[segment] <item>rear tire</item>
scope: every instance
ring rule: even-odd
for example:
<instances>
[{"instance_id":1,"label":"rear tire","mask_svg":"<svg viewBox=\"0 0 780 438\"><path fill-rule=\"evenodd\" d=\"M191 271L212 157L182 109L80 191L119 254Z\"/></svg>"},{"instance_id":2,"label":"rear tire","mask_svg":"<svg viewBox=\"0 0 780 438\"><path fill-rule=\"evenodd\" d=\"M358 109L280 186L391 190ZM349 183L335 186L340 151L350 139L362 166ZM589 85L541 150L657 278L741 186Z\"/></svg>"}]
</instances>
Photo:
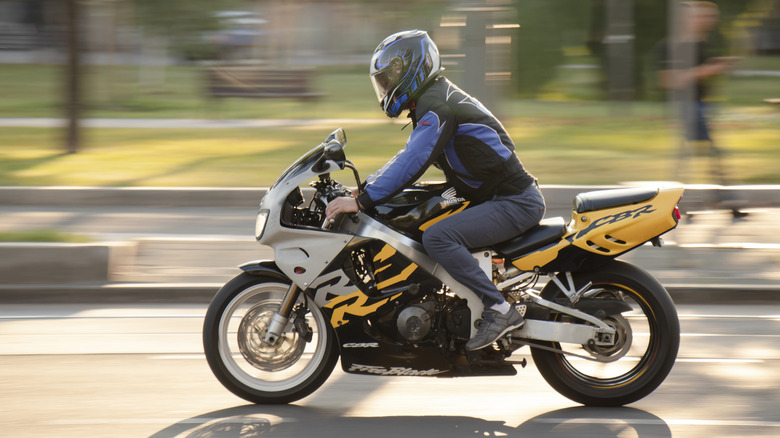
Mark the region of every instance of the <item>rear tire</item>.
<instances>
[{"instance_id":1,"label":"rear tire","mask_svg":"<svg viewBox=\"0 0 780 438\"><path fill-rule=\"evenodd\" d=\"M564 346L564 350L600 359L594 363L573 356L531 347L531 353L537 368L547 382L558 392L571 400L590 406L620 406L634 402L648 395L662 383L672 368L677 355L680 339L680 329L676 309L668 293L658 281L642 269L621 261L614 261L596 270L572 274L577 290L589 282L593 283L590 289L604 290L600 295L613 299L619 298L631 305L634 310L603 320L618 327L618 342L623 342L623 348L600 349L586 346ZM542 291L541 296L550 301L560 297L564 293L551 281ZM560 349L560 343L544 343L549 347ZM552 319L561 319L561 315L555 315Z\"/></svg>"},{"instance_id":2,"label":"rear tire","mask_svg":"<svg viewBox=\"0 0 780 438\"><path fill-rule=\"evenodd\" d=\"M271 317L278 310L289 283L273 278L242 273L223 286L211 302L204 321L203 336L204 351L210 368L219 381L234 394L248 401L259 404L289 403L307 396L321 386L331 373L339 356L338 346L333 329L319 308L311 302L306 310L306 326L312 330L311 342L292 325L288 326L273 347L261 342ZM304 309L307 303L302 292L295 306Z\"/></svg>"}]
</instances>

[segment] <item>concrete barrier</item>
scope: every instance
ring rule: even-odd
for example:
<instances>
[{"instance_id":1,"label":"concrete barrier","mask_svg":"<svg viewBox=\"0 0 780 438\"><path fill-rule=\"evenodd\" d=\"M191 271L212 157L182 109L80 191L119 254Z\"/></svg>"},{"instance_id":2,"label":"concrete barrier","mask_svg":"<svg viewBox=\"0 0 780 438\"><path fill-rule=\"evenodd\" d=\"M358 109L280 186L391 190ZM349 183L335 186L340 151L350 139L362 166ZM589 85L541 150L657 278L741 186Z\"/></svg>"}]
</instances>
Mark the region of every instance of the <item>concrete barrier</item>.
<instances>
[{"instance_id":1,"label":"concrete barrier","mask_svg":"<svg viewBox=\"0 0 780 438\"><path fill-rule=\"evenodd\" d=\"M219 286L214 284L197 283L189 285L174 284L130 285L117 284L117 272L135 263L139 248L139 242L101 242L86 244L58 243L0 243L0 302L53 301L69 302L75 299L102 301L188 301L207 302ZM780 263L780 247L769 245L753 247L671 245L663 251L641 248L626 255L625 259L636 263L655 274L681 302L776 302L780 297L780 275L775 267ZM83 187L0 187L0 205L11 206L90 207L113 206L175 207L256 207L266 189L259 188L105 188ZM685 211L717 207L728 208L723 199L737 199L746 207L780 206L780 186L688 186L680 206ZM542 186L548 205L548 216L568 216L575 196L580 192L634 186L641 183L632 183L620 186ZM668 186L674 183L648 182L641 185ZM223 259L224 248L219 244L215 251L222 251L217 259ZM150 278L143 281L157 281Z\"/></svg>"},{"instance_id":2,"label":"concrete barrier","mask_svg":"<svg viewBox=\"0 0 780 438\"><path fill-rule=\"evenodd\" d=\"M0 284L53 284L76 283L105 283L113 280L112 273L120 266L130 264L135 255L137 244L133 242L68 243L9 242L11 243L0 243Z\"/></svg>"},{"instance_id":3,"label":"concrete barrier","mask_svg":"<svg viewBox=\"0 0 780 438\"><path fill-rule=\"evenodd\" d=\"M79 206L84 207L107 206L181 207L238 207L257 206L266 189L262 188L207 188L119 187L58 187L0 187L0 205L15 206L26 205L33 206Z\"/></svg>"}]
</instances>

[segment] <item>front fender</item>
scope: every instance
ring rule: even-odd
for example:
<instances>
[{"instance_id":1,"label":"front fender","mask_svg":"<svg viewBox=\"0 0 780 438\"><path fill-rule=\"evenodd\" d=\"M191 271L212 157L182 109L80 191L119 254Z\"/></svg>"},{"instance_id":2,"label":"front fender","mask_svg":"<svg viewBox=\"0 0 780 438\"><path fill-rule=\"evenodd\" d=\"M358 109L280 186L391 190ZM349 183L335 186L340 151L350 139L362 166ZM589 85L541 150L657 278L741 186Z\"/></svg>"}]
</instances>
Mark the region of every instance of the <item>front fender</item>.
<instances>
[{"instance_id":1,"label":"front fender","mask_svg":"<svg viewBox=\"0 0 780 438\"><path fill-rule=\"evenodd\" d=\"M239 267L242 271L251 275L265 276L273 278L289 284L290 279L281 271L273 260L257 260L242 264Z\"/></svg>"}]
</instances>

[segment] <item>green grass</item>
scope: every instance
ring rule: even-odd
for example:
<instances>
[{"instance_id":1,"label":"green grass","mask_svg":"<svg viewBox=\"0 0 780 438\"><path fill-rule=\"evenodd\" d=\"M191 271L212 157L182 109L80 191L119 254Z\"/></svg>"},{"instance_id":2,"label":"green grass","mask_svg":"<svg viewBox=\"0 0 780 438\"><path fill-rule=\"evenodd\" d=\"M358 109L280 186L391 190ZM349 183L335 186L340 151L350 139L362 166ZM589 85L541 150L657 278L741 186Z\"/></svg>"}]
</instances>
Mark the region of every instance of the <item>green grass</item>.
<instances>
[{"instance_id":1,"label":"green grass","mask_svg":"<svg viewBox=\"0 0 780 438\"><path fill-rule=\"evenodd\" d=\"M366 72L321 69L314 77L313 89L326 95L322 98L308 101L293 99L254 99L240 98L212 99L205 95L202 69L188 66L165 67L163 79L149 82L140 81L141 71L137 66L92 66L85 68L83 79L83 117L120 118L299 118L367 117L382 118ZM62 117L64 93L60 84L63 72L61 66L0 64L0 86L4 90L0 99L0 117Z\"/></svg>"},{"instance_id":2,"label":"green grass","mask_svg":"<svg viewBox=\"0 0 780 438\"><path fill-rule=\"evenodd\" d=\"M69 243L86 243L91 241L89 237L69 233L65 233L54 230L46 229L39 230L17 231L0 231L0 242L46 242Z\"/></svg>"},{"instance_id":3,"label":"green grass","mask_svg":"<svg viewBox=\"0 0 780 438\"><path fill-rule=\"evenodd\" d=\"M313 85L314 90L325 94L323 98L312 101L301 101L293 99L210 99L205 95L202 69L196 66L173 66L151 70L137 66L86 66L84 70L83 83L84 117L159 118L364 118L382 118L369 82L366 69L355 67L322 67L316 70ZM54 65L27 65L1 64L0 69L0 86L3 90L0 102L0 117L61 117L63 113L63 67ZM566 101L595 101L604 97L599 87L601 74L595 69L557 69L556 73L538 97L543 100ZM778 80L774 77L733 77L719 84L718 97L728 106L761 105L763 100L774 95ZM780 57L750 57L742 61L739 69L780 70ZM649 78L647 88L650 95L658 96ZM449 72L457 79L458 72ZM652 77L652 71L647 71L648 78ZM595 63L591 58L584 63Z\"/></svg>"},{"instance_id":4,"label":"green grass","mask_svg":"<svg viewBox=\"0 0 780 438\"><path fill-rule=\"evenodd\" d=\"M77 154L63 154L58 144L61 131L56 129L5 128L0 146L0 185L177 186L268 186L295 159L317 144L338 125L317 124L303 127L229 130L133 129L84 129L84 148ZM564 111L571 106L563 103L530 102L514 111L538 113L535 117L505 117L504 121L517 146L517 153L528 169L546 184L610 184L623 181L668 180L674 175L677 142L665 119L652 115L663 111L660 107L635 107L633 115L609 116L609 106L592 102L573 111L582 115L569 119L556 118L546 114ZM780 168L780 132L775 115L749 113L744 120L723 120L714 124L721 146L732 153L725 159L738 183L780 183L776 169ZM359 168L363 177L379 168L402 147L411 130L396 123L381 123L374 125L345 125L348 139L347 155ZM688 182L707 182L706 174L692 176ZM351 183L351 176L339 176L345 183ZM441 174L434 172L426 177L440 178Z\"/></svg>"},{"instance_id":5,"label":"green grass","mask_svg":"<svg viewBox=\"0 0 780 438\"><path fill-rule=\"evenodd\" d=\"M196 129L83 129L83 146L78 154L63 154L63 130L40 128L0 128L0 185L179 186L268 186L296 158L310 149L338 126L314 122L306 126L285 128L218 130ZM623 181L668 180L676 173L676 133L670 126L668 105L662 101L613 104L593 99L596 79L592 71L567 70L550 83L543 98L535 100L508 99L493 108L514 139L522 162L545 184L611 184ZM91 67L85 80L88 85L86 117L161 118L292 118L305 119L346 118L377 119L377 125L345 125L349 141L347 154L365 176L378 168L402 148L411 130L386 120L379 109L363 69L321 69L315 88L328 96L311 103L290 99L228 99L210 103L203 96L197 68L171 67L165 70L165 80L156 84L138 84L138 67ZM719 145L730 152L725 161L736 183L780 183L780 108L761 102L776 89L777 78L731 78L722 89L719 115L713 123ZM57 66L0 65L0 86L4 87L0 105L0 117L60 117ZM684 182L708 182L706 172L698 172ZM695 168L703 168L707 160L698 158ZM760 65L776 65L774 57ZM441 178L441 174L434 171L427 178ZM339 177L350 184L350 175Z\"/></svg>"}]
</instances>

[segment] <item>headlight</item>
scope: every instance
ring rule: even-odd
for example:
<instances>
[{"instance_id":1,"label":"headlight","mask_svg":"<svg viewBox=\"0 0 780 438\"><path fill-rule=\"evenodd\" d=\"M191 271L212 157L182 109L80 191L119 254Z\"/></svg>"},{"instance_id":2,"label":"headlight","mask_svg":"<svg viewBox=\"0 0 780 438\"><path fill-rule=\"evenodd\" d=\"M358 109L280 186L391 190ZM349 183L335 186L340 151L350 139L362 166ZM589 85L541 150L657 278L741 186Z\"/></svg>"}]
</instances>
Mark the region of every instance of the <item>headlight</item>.
<instances>
[{"instance_id":1,"label":"headlight","mask_svg":"<svg viewBox=\"0 0 780 438\"><path fill-rule=\"evenodd\" d=\"M255 236L257 240L260 240L263 234L269 214L269 210L264 209L259 211L256 218L255 231Z\"/></svg>"}]
</instances>

